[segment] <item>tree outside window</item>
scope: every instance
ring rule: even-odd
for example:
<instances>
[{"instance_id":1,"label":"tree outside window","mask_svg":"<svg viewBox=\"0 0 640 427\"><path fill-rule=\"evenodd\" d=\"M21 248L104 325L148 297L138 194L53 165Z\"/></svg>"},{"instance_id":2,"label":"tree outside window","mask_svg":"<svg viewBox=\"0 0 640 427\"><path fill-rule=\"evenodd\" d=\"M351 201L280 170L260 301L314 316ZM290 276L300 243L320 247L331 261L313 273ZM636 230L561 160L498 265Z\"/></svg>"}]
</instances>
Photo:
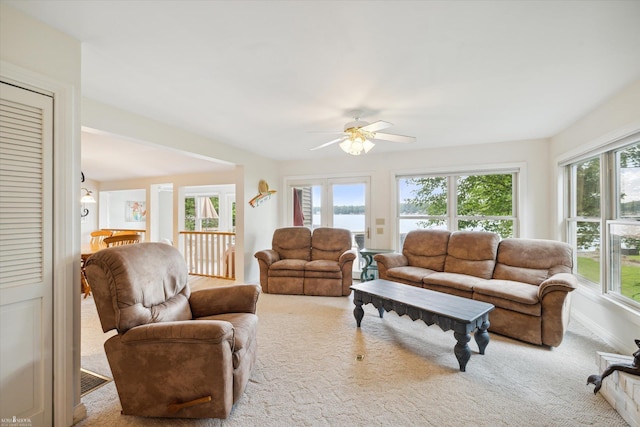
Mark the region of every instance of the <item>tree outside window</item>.
<instances>
[{"instance_id":1,"label":"tree outside window","mask_svg":"<svg viewBox=\"0 0 640 427\"><path fill-rule=\"evenodd\" d=\"M462 230L481 230L494 232L505 238L514 236L515 211L514 197L515 173L496 174L407 177L398 180L400 200L399 205L401 235L409 231L409 227L418 228L440 228ZM453 207L453 212L449 212L449 207Z\"/></svg>"}]
</instances>

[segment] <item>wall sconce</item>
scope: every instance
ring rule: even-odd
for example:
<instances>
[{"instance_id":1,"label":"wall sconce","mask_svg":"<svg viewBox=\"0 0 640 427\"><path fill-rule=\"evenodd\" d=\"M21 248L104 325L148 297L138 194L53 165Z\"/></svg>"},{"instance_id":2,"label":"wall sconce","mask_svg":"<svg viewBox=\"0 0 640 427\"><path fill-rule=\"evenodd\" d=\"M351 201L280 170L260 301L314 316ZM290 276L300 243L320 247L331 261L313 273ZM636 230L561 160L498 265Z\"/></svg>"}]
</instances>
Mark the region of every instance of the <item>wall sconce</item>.
<instances>
[{"instance_id":1,"label":"wall sconce","mask_svg":"<svg viewBox=\"0 0 640 427\"><path fill-rule=\"evenodd\" d=\"M96 202L95 198L92 195L92 191L91 191L84 187L80 188L85 191L85 193L81 198L81 200L80 200L83 205L88 203L95 204ZM85 217L89 214L89 210L83 206L82 212L81 213L81 217Z\"/></svg>"},{"instance_id":2,"label":"wall sconce","mask_svg":"<svg viewBox=\"0 0 640 427\"><path fill-rule=\"evenodd\" d=\"M85 194L81 197L81 200L80 200L83 205L83 207L81 213L81 218L86 217L89 213L89 211L86 207L85 209L84 204L95 204L96 202L95 198L92 195L92 191L89 190L85 187L81 187L81 190L85 190ZM81 182L85 182L85 178L83 172L81 172Z\"/></svg>"}]
</instances>

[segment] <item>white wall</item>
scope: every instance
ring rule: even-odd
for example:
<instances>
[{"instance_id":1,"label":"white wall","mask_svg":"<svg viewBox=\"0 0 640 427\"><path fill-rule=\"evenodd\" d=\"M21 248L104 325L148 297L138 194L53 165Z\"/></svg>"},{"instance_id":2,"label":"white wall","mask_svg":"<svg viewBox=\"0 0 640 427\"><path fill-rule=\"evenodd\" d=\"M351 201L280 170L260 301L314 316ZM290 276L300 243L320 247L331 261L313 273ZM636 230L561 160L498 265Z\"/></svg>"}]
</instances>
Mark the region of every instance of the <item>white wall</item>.
<instances>
[{"instance_id":1,"label":"white wall","mask_svg":"<svg viewBox=\"0 0 640 427\"><path fill-rule=\"evenodd\" d=\"M550 234L549 220L550 216L548 197L549 180L548 145L547 140L533 140L498 143L391 153L376 153L375 148L368 154L354 157L343 153L336 148L337 156L318 160L294 160L280 163L281 179L282 187L286 177L337 174L358 174L371 176L372 208L371 216L373 221L377 218L385 219L384 234L372 234L372 245L376 247L393 247L395 230L394 203L389 201L395 200L395 174L419 172L426 173L477 169L481 167L503 167L516 166L521 168L521 188L522 212L520 212L520 237L537 238L549 238ZM280 199L281 212L285 212L284 200Z\"/></svg>"},{"instance_id":2,"label":"white wall","mask_svg":"<svg viewBox=\"0 0 640 427\"><path fill-rule=\"evenodd\" d=\"M15 83L26 83L32 87L45 90L54 93L54 215L53 258L54 262L53 307L53 346L48 354L53 356L53 419L55 425L70 425L86 412L80 400L79 380L80 358L79 346L80 336L79 318L80 296L79 272L80 260L80 162L79 143L80 125L81 47L78 41L0 2L0 73L4 80L8 75Z\"/></svg>"},{"instance_id":3,"label":"white wall","mask_svg":"<svg viewBox=\"0 0 640 427\"><path fill-rule=\"evenodd\" d=\"M276 203L266 203L257 208L250 208L247 203L257 192L258 180L263 179L273 182L277 181L276 162L226 144L144 117L85 98L82 102L82 126L139 141L186 152L194 153L233 164L235 168L224 174L234 180L225 182L236 184L236 213L237 217L236 232L236 270L237 280L256 284L259 279L258 262L252 257L255 252L264 248L265 242L270 245L272 230L276 228L278 207ZM216 183L206 179L201 185ZM110 189L101 184L101 190Z\"/></svg>"},{"instance_id":4,"label":"white wall","mask_svg":"<svg viewBox=\"0 0 640 427\"><path fill-rule=\"evenodd\" d=\"M553 196L550 201L555 212L560 212L559 202L558 167L559 163L640 130L640 80L638 80L605 103L551 139L550 148L550 168L555 177L551 192ZM581 287L572 293L572 316L587 324L593 332L605 339L624 354L631 354L637 350L633 340L640 338L640 316L622 305L589 288ZM554 218L557 226L562 218Z\"/></svg>"}]
</instances>

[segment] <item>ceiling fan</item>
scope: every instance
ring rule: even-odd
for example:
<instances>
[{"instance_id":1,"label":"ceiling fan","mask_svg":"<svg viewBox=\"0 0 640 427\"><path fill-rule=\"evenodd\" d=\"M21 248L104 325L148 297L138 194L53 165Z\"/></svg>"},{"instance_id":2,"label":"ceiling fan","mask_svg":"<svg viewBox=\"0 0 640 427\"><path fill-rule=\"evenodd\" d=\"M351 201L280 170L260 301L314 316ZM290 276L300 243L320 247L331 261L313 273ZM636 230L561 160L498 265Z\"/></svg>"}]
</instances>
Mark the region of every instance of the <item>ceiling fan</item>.
<instances>
[{"instance_id":1,"label":"ceiling fan","mask_svg":"<svg viewBox=\"0 0 640 427\"><path fill-rule=\"evenodd\" d=\"M374 146L373 140L380 140L401 143L411 143L416 141L416 137L378 132L381 130L393 126L392 123L380 120L370 123L361 120L356 116L355 120L344 125L344 129L341 137L335 139L313 148L311 150L317 150L338 143L341 149L349 154L358 155L369 152Z\"/></svg>"}]
</instances>

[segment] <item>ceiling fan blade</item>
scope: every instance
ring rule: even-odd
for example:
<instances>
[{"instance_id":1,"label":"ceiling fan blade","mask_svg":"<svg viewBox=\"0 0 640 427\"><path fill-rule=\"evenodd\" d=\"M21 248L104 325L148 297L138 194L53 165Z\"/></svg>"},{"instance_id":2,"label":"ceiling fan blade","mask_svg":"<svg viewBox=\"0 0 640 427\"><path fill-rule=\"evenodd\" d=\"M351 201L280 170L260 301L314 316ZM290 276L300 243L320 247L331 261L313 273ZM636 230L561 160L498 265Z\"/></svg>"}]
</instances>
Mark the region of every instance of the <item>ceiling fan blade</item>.
<instances>
[{"instance_id":1,"label":"ceiling fan blade","mask_svg":"<svg viewBox=\"0 0 640 427\"><path fill-rule=\"evenodd\" d=\"M393 126L393 124L385 121L377 120L379 121L374 122L362 127L361 130L363 130L369 132L376 132L383 129Z\"/></svg>"},{"instance_id":2,"label":"ceiling fan blade","mask_svg":"<svg viewBox=\"0 0 640 427\"><path fill-rule=\"evenodd\" d=\"M416 137L384 133L376 132L374 139L377 140L383 140L392 142L405 143L412 143L416 141Z\"/></svg>"},{"instance_id":3,"label":"ceiling fan blade","mask_svg":"<svg viewBox=\"0 0 640 427\"><path fill-rule=\"evenodd\" d=\"M338 138L328 142L316 147L309 149L312 151L324 148L335 143L341 142L347 138L348 137L344 136L339 138Z\"/></svg>"}]
</instances>

